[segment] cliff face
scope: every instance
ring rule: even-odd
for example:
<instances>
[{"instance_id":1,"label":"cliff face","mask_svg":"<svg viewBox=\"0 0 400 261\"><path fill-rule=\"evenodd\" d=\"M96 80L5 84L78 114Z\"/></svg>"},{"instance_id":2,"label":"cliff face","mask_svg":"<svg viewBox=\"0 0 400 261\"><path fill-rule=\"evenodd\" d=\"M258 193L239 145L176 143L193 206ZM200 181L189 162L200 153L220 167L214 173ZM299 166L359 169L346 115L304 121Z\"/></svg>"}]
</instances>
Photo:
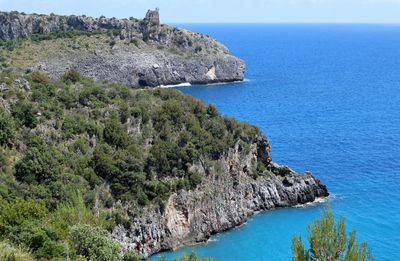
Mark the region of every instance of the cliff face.
<instances>
[{"instance_id":1,"label":"cliff face","mask_svg":"<svg viewBox=\"0 0 400 261\"><path fill-rule=\"evenodd\" d=\"M260 137L257 142L251 145L250 152L244 156L239 145L231 149L220 159L215 167L210 169L204 169L200 163L191 166L208 178L196 189L192 191L181 191L180 193L171 195L164 207L150 208L145 210L132 221L129 228L122 226L117 226L111 235L112 239L120 243L124 249L134 250L144 258L159 251L173 249L186 245L205 241L213 234L229 229L242 224L256 211L282 207L289 207L314 201L316 198L329 196L326 187L309 173L301 175L286 167L272 162L269 156L269 145L265 137ZM251 177L254 162L268 162L268 174L255 179Z\"/></svg>"},{"instance_id":2,"label":"cliff face","mask_svg":"<svg viewBox=\"0 0 400 261\"><path fill-rule=\"evenodd\" d=\"M26 44L19 48L19 52L32 58L16 67L22 70L39 70L47 73L52 78L57 78L68 69L74 68L83 74L100 81L108 81L119 82L134 87L141 87L177 84L185 82L196 83L205 83L239 81L244 79L244 62L236 57L229 55L227 48L208 36L161 24L159 18L159 11L149 11L143 20L134 19L94 18L84 16L28 15L15 12L8 13L0 12L0 41L14 41L38 36L54 35L67 32L82 33L86 35L71 39L45 40L40 43L41 54L37 55L30 50L35 47L35 43ZM107 32L109 37L104 37Z\"/></svg>"}]
</instances>

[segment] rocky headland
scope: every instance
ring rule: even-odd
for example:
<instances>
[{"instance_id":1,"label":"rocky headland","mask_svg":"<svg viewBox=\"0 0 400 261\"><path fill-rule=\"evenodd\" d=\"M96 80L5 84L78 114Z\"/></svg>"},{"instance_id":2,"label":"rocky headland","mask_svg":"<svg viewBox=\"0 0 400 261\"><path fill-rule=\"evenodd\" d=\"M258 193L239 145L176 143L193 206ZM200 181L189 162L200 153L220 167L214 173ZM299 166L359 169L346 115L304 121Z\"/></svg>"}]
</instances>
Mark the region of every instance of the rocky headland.
<instances>
[{"instance_id":1,"label":"rocky headland","mask_svg":"<svg viewBox=\"0 0 400 261\"><path fill-rule=\"evenodd\" d=\"M111 238L120 243L125 250L133 250L144 258L163 250L169 250L206 241L213 234L227 230L243 224L257 211L269 210L274 208L291 207L311 202L329 195L326 187L310 173L298 174L286 166L281 166L273 162L270 157L270 146L264 136L260 136L251 144L249 153L243 153L243 148L239 143L224 154L212 168L205 168L200 161L195 163L190 167L205 177L203 183L194 190L184 191L171 195L163 207L155 206L144 209L128 227L121 225L117 226L111 234ZM257 163L265 165L266 169L262 174L253 167ZM255 180L254 175L259 176Z\"/></svg>"},{"instance_id":2,"label":"rocky headland","mask_svg":"<svg viewBox=\"0 0 400 261\"><path fill-rule=\"evenodd\" d=\"M131 87L149 87L187 83L197 84L238 81L243 80L245 64L242 60L229 54L228 49L210 37L205 35L166 25L160 23L159 10L148 11L144 19L93 18L84 16L69 16L26 14L15 12L0 12L0 41L21 41L33 38L33 42L23 42L18 45L16 52L23 53L22 57L10 57L9 66L16 67L23 71L42 71L49 75L52 79L56 79L69 69L76 69L82 74L100 81L120 82Z\"/></svg>"}]
</instances>

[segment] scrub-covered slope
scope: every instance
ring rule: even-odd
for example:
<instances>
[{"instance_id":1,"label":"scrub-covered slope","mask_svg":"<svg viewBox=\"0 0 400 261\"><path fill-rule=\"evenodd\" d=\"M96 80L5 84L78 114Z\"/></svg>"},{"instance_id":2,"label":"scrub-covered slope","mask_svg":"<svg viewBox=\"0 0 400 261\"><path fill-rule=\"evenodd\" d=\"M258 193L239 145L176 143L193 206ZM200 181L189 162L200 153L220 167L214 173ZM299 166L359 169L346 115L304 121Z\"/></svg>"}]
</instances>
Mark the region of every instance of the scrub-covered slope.
<instances>
[{"instance_id":1,"label":"scrub-covered slope","mask_svg":"<svg viewBox=\"0 0 400 261\"><path fill-rule=\"evenodd\" d=\"M22 75L4 72L0 73L0 239L31 249L35 257L64 257L76 258L80 255L96 260L121 260L120 249L145 257L161 250L205 240L212 234L241 224L255 211L306 203L328 195L327 188L310 174L300 175L271 161L269 143L256 127L220 115L213 105L206 106L200 101L171 89L135 90L116 84L97 83L90 79L81 77L77 71L69 71L57 81L51 81L44 75L36 72Z\"/></svg>"}]
</instances>

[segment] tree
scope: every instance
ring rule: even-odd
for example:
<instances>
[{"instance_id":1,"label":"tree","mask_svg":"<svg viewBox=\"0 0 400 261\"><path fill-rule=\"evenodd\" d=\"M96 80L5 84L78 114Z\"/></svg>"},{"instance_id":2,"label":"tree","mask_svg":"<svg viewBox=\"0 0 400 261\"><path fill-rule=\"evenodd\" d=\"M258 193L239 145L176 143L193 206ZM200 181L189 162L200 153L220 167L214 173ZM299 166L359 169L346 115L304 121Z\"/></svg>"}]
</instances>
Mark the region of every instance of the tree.
<instances>
[{"instance_id":1,"label":"tree","mask_svg":"<svg viewBox=\"0 0 400 261\"><path fill-rule=\"evenodd\" d=\"M351 231L349 238L347 237L344 218L340 217L338 224L335 224L334 216L330 208L328 206L326 211L322 216L321 220L317 220L312 224L308 226L308 238L310 249L305 249L301 239L299 236L294 236L292 240L292 245L293 261L300 261L318 260L325 261L366 261L373 260L371 252L367 247L367 243L365 242L360 245L357 244L356 239L356 230Z\"/></svg>"}]
</instances>

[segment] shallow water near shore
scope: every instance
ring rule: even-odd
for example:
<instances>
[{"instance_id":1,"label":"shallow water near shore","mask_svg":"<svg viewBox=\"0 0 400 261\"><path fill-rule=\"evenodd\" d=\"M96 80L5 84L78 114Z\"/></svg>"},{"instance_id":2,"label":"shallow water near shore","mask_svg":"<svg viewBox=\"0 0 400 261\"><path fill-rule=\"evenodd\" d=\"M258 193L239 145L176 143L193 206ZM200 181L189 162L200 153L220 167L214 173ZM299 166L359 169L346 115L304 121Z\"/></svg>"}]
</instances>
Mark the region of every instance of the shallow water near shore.
<instances>
[{"instance_id":1,"label":"shallow water near shore","mask_svg":"<svg viewBox=\"0 0 400 261\"><path fill-rule=\"evenodd\" d=\"M180 91L217 105L221 113L258 126L270 141L273 161L289 166L299 172L310 170L327 186L332 195L330 203L336 216L344 215L348 229L357 228L358 240L367 240L376 260L398 260L400 256L400 71L400 25L394 25L233 25L210 25L178 25L191 30L208 34L225 44L233 53L246 61L246 77L250 80L239 84L178 87ZM216 257L218 261L247 260L291 260L291 236L298 233L305 239L307 224L320 217L323 204L260 212L241 227L213 236L207 244L200 245L154 255L150 260L156 260L160 254L171 260L183 251L189 252L194 248L200 256Z\"/></svg>"}]
</instances>

